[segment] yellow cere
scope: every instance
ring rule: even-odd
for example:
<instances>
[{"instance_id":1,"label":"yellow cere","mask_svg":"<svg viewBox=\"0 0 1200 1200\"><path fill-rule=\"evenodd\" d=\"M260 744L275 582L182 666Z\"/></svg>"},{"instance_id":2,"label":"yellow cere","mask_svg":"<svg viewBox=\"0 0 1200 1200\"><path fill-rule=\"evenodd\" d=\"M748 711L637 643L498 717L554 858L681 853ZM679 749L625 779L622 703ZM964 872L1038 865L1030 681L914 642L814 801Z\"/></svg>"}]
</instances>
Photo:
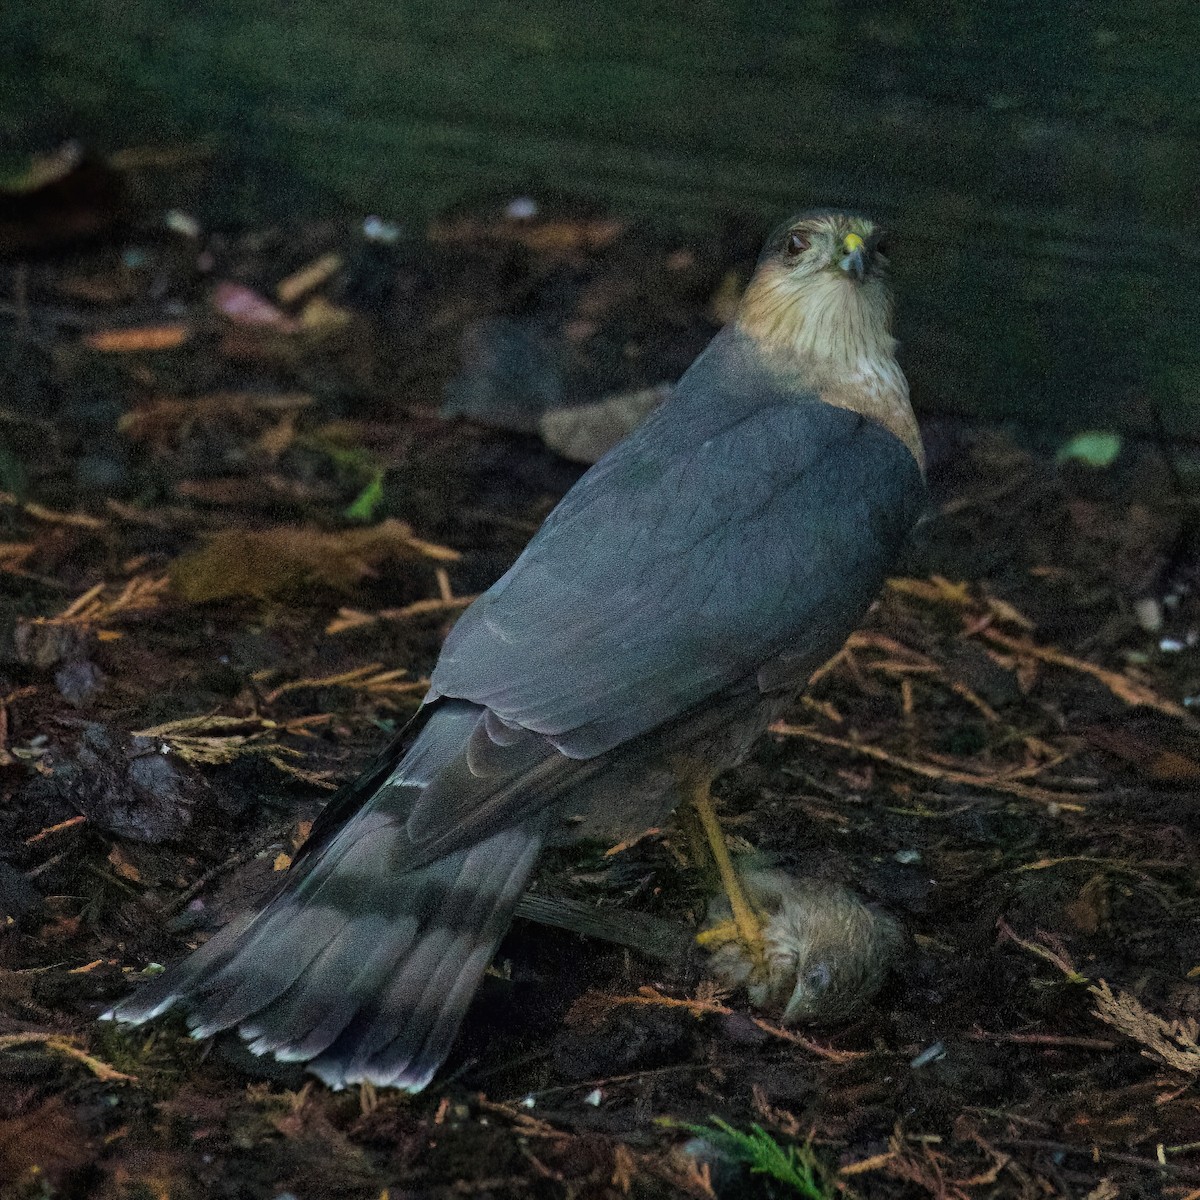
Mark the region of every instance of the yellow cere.
<instances>
[{"instance_id":1,"label":"yellow cere","mask_svg":"<svg viewBox=\"0 0 1200 1200\"><path fill-rule=\"evenodd\" d=\"M864 247L864 241L858 234L850 233L845 236L843 243L843 248L845 253L849 254L861 249Z\"/></svg>"}]
</instances>

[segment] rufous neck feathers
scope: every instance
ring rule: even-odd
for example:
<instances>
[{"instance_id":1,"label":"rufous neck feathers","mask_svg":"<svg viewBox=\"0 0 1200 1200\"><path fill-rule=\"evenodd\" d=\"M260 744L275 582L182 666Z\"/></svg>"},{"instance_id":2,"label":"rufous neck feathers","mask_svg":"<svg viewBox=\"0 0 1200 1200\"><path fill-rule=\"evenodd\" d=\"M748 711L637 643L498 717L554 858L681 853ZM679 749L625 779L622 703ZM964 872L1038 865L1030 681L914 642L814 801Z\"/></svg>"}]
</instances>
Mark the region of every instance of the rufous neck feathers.
<instances>
[{"instance_id":1,"label":"rufous neck feathers","mask_svg":"<svg viewBox=\"0 0 1200 1200\"><path fill-rule=\"evenodd\" d=\"M857 412L885 427L904 443L924 472L925 458L919 431L910 403L908 384L895 356L896 340L890 333L891 305L884 281L872 278L861 284L826 270L798 278L766 263L756 272L734 318L739 328L753 340L771 370L787 377L794 386L818 393L825 402Z\"/></svg>"}]
</instances>

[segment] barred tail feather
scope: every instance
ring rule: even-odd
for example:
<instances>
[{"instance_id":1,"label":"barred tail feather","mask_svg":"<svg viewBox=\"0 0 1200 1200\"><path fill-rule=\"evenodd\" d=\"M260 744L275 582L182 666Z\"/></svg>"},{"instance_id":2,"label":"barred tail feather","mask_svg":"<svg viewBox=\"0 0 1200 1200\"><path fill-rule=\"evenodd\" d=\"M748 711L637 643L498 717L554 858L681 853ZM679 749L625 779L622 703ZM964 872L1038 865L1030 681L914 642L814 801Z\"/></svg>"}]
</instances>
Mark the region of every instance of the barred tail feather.
<instances>
[{"instance_id":1,"label":"barred tail feather","mask_svg":"<svg viewBox=\"0 0 1200 1200\"><path fill-rule=\"evenodd\" d=\"M310 1067L332 1086L363 1080L415 1090L423 1089L443 1061L478 984L510 922L513 910L535 865L541 846L541 835L520 827L498 834L466 851L453 894L456 900L438 913L438 926L427 934L391 978L390 984ZM473 889L462 886L462 880L479 880Z\"/></svg>"},{"instance_id":2,"label":"barred tail feather","mask_svg":"<svg viewBox=\"0 0 1200 1200\"><path fill-rule=\"evenodd\" d=\"M256 914L250 912L234 919L183 962L169 969L157 978L142 985L136 992L102 1015L102 1019L112 1019L138 1025L155 1019L171 1009L200 977L221 970L236 951L239 938L255 923Z\"/></svg>"},{"instance_id":3,"label":"barred tail feather","mask_svg":"<svg viewBox=\"0 0 1200 1200\"><path fill-rule=\"evenodd\" d=\"M364 1081L416 1091L426 1086L449 1052L457 1030L541 852L542 834L536 824L504 829L486 840L399 876L388 868L390 838L402 836L399 830L376 831L368 854L357 853L352 879L344 878L338 864L324 874L343 885L356 884L353 908L325 903L320 885L308 896L303 887L283 892L257 917L232 923L182 963L119 1005L109 1016L132 1024L150 1020L179 1001L189 1009L188 1024L197 1038L236 1027L254 1052L305 1063L333 1089Z\"/></svg>"},{"instance_id":4,"label":"barred tail feather","mask_svg":"<svg viewBox=\"0 0 1200 1200\"><path fill-rule=\"evenodd\" d=\"M360 1080L420 1091L444 1060L478 983L505 931L539 855L549 818L546 808L477 826L432 859L413 843L413 823L422 803L454 827L460 803L467 812L485 809L500 788L512 790L533 764L558 755L532 734L497 727L493 741L488 710L466 701L439 701L424 720L413 743L398 763L382 758L324 815L281 890L259 914L238 918L193 954L105 1014L120 1021L141 1024L179 1003L188 1010L188 1024L196 1038L236 1028L256 1053L304 1063L335 1089Z\"/></svg>"}]
</instances>

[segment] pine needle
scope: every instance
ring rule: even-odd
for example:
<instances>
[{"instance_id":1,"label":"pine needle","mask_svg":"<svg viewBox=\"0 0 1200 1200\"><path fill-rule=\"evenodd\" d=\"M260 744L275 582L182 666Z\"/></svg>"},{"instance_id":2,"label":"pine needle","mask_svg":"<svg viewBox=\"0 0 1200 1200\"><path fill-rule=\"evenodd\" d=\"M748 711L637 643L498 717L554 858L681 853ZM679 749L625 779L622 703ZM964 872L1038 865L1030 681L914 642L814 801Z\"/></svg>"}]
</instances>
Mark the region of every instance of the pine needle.
<instances>
[{"instance_id":1,"label":"pine needle","mask_svg":"<svg viewBox=\"0 0 1200 1200\"><path fill-rule=\"evenodd\" d=\"M820 744L839 748L910 773L941 782L1008 794L1066 811L1083 812L1084 808L1077 794L1054 791L1021 783L1006 775L985 775L942 767L935 764L894 755L882 748L824 734L814 729L780 721L771 726L771 732L783 736L798 737Z\"/></svg>"}]
</instances>

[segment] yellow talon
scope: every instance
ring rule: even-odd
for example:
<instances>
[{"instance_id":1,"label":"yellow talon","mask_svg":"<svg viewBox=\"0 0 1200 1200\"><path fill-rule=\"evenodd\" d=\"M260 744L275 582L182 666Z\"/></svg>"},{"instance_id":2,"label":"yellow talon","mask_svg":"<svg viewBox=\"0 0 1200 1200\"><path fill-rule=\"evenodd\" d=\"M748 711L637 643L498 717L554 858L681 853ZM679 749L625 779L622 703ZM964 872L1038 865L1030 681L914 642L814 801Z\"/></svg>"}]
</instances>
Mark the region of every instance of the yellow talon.
<instances>
[{"instance_id":1,"label":"yellow talon","mask_svg":"<svg viewBox=\"0 0 1200 1200\"><path fill-rule=\"evenodd\" d=\"M735 921L729 919L696 933L696 942L703 947L713 949L739 939L739 931Z\"/></svg>"},{"instance_id":2,"label":"yellow talon","mask_svg":"<svg viewBox=\"0 0 1200 1200\"><path fill-rule=\"evenodd\" d=\"M692 805L703 829L708 846L715 862L722 885L729 899L733 915L731 924L736 932L732 936L743 943L758 968L766 965L762 922L750 902L734 867L712 805L709 779L704 775L699 774L683 761L676 765L676 773L684 796Z\"/></svg>"}]
</instances>

